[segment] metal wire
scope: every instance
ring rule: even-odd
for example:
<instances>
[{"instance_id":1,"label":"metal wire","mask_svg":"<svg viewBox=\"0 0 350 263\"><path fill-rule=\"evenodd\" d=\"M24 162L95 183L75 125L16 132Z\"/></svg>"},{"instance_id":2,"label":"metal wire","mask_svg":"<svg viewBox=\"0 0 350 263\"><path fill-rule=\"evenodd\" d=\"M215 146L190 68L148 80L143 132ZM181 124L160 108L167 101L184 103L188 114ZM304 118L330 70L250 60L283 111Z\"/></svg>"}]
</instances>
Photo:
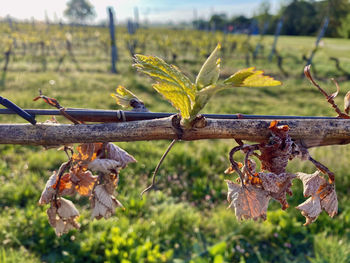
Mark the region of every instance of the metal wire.
<instances>
[{"instance_id":1,"label":"metal wire","mask_svg":"<svg viewBox=\"0 0 350 263\"><path fill-rule=\"evenodd\" d=\"M173 113L142 112L140 112L113 110L83 109L79 108L67 108L66 111L68 114L79 120L85 121L96 122L112 122L125 121L148 120L167 117L175 114ZM218 119L253 119L276 120L308 120L312 119L317 120L335 120L340 118L334 117L312 116L298 116L264 115L256 115L234 114L203 114L203 116L207 118ZM60 110L38 109L25 109L24 111L34 117L36 116L49 115L61 115ZM0 115L12 114L16 114L15 112L9 109L0 109Z\"/></svg>"}]
</instances>

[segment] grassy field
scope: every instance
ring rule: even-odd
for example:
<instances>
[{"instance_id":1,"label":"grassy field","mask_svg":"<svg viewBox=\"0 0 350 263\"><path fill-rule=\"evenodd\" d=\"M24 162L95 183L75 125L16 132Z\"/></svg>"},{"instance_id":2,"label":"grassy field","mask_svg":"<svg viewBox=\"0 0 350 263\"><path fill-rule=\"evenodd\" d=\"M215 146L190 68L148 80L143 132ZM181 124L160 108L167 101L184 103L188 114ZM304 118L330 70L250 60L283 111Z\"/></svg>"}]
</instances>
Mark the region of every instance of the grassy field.
<instances>
[{"instance_id":1,"label":"grassy field","mask_svg":"<svg viewBox=\"0 0 350 263\"><path fill-rule=\"evenodd\" d=\"M294 207L304 201L301 183L295 179L293 187L294 196L287 199L291 207L283 212L277 202L270 203L267 220L263 222L237 222L233 211L227 210L225 179L233 179L222 172L229 166L228 151L237 144L232 140L210 140L204 141L177 143L160 168L158 190L151 192L141 200L139 194L150 183L150 175L169 142L159 141L117 143L134 156L139 161L122 171L117 197L126 208L117 210L116 215L108 220L90 221L89 200L78 196L73 198L79 206L81 229L58 238L47 221L46 212L47 207L39 207L37 203L46 181L65 159L65 154L54 149L46 150L39 147L7 145L0 145L0 262L173 262L177 263L226 262L350 262L350 173L348 167L350 152L350 146L336 146L310 149L312 156L326 165L335 172L340 213L332 220L323 212L316 222L307 227L303 227L304 217ZM151 80L139 74L131 67L132 59L124 42L129 38L124 29L118 29L119 75L109 74L108 50L101 48L107 32L104 28L72 29L67 28L60 29L65 32L71 30L73 37L73 49L80 69L68 59L56 70L58 56L48 52L46 72L42 70L42 56L29 51L23 56L23 46L18 44L9 66L5 81L0 88L0 94L24 108L49 108L43 101L32 102L40 88L46 96L57 98L64 107L109 109L119 109L110 95L120 83L140 97L151 111L175 112L167 102L151 88ZM264 50L254 63L251 59L250 64L264 70L283 82L283 86L267 88L238 88L218 93L205 109L205 113L227 113L334 116L334 112L317 90L301 77L304 65L303 55L308 56L313 48L315 39L311 37L280 37L277 48L283 60L283 68L288 73L288 77L279 69L275 57L270 63L267 59L274 38L270 36L263 39ZM245 55L249 48L254 50L259 38L254 36L246 43L246 36L227 36L211 33L160 29L139 30L135 37L146 43L146 47L136 51L163 57L169 61L174 59L173 55L164 53L164 46L177 56L174 63L193 80L205 59L206 54L219 40L224 47L222 77L226 77L239 69L246 67ZM340 105L345 94L350 88L350 84L345 73L336 68L330 57L338 57L342 69L350 71L350 40L324 39L314 58L316 75L322 87L332 92L336 89L329 79L334 77L340 80L341 91L336 101ZM294 159L288 166L288 172L314 172L314 166ZM41 28L29 29L27 24L18 34L39 35ZM0 122L23 122L19 118L11 116L0 116ZM83 39L84 35L94 40L85 45ZM9 38L10 33L3 28L3 36ZM59 45L64 52L64 39ZM41 116L38 121L46 121ZM53 32L61 30L56 27Z\"/></svg>"}]
</instances>

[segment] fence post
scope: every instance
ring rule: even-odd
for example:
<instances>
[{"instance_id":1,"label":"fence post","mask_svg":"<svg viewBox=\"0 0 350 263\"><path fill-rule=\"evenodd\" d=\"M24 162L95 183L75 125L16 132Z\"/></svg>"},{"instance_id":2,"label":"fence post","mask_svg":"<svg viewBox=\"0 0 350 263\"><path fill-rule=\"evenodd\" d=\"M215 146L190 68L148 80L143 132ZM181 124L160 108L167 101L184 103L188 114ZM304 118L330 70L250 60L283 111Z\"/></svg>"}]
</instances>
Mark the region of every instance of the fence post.
<instances>
[{"instance_id":1,"label":"fence post","mask_svg":"<svg viewBox=\"0 0 350 263\"><path fill-rule=\"evenodd\" d=\"M271 52L269 56L268 60L271 61L276 51L276 47L278 38L283 25L283 18L282 16L278 23L276 29L274 38L274 42L272 47Z\"/></svg>"},{"instance_id":2,"label":"fence post","mask_svg":"<svg viewBox=\"0 0 350 263\"><path fill-rule=\"evenodd\" d=\"M109 27L111 42L111 72L113 73L117 73L116 62L118 58L117 54L117 50L115 38L115 32L114 19L112 7L108 7L109 19Z\"/></svg>"},{"instance_id":3,"label":"fence post","mask_svg":"<svg viewBox=\"0 0 350 263\"><path fill-rule=\"evenodd\" d=\"M312 64L312 60L318 48L320 41L324 35L327 29L329 22L329 17L326 17L324 20L323 24L320 30L315 43L315 47L312 52L310 56L307 61L306 65L308 65Z\"/></svg>"}]
</instances>

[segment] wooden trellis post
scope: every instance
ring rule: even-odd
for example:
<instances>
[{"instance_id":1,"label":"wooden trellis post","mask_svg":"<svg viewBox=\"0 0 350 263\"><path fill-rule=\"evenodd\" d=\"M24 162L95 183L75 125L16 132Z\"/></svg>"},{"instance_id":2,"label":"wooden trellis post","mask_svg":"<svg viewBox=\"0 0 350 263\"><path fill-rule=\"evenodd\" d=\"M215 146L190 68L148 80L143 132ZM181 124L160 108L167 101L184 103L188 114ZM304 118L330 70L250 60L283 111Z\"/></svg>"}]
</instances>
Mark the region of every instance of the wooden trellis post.
<instances>
[{"instance_id":1,"label":"wooden trellis post","mask_svg":"<svg viewBox=\"0 0 350 263\"><path fill-rule=\"evenodd\" d=\"M113 73L117 73L116 63L118 58L117 51L115 36L114 16L114 15L111 7L108 8L109 20L109 28L111 41L110 46L111 44L111 72Z\"/></svg>"}]
</instances>

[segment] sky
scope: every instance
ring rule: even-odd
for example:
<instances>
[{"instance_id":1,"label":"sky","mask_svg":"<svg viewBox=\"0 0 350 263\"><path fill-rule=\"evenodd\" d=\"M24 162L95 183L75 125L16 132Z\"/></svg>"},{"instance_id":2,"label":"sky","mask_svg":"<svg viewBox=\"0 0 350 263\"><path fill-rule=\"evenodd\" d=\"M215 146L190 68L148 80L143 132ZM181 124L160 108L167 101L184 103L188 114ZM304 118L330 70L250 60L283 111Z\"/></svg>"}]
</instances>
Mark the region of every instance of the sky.
<instances>
[{"instance_id":1,"label":"sky","mask_svg":"<svg viewBox=\"0 0 350 263\"><path fill-rule=\"evenodd\" d=\"M94 21L96 22L107 19L106 7L110 6L114 8L118 22L122 23L134 17L134 10L136 6L139 11L139 17L141 22L147 21L151 23L166 23L171 22L176 23L192 21L194 17L208 19L212 14L225 13L230 17L234 15L243 14L247 16L251 16L257 11L260 4L263 0L186 0L179 0L175 1L169 0L90 0L90 3L95 7L96 17ZM0 17L10 16L21 20L25 19L30 20L33 18L36 20L45 20L46 15L52 21L64 20L63 13L66 7L67 0L0 0ZM270 0L272 13L279 8L280 0Z\"/></svg>"}]
</instances>

